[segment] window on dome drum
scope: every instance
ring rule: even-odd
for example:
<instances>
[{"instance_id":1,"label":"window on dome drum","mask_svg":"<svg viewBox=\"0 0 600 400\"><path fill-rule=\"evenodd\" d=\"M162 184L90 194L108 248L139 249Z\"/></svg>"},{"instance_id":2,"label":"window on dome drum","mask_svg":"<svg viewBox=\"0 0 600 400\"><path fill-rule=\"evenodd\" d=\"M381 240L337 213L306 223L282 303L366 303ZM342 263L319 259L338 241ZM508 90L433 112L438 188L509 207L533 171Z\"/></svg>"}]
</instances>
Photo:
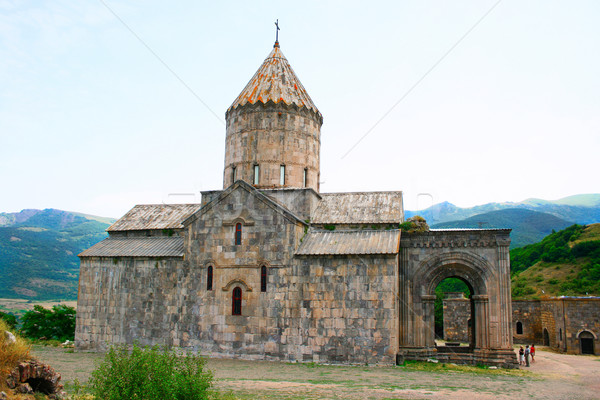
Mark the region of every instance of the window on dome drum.
<instances>
[{"instance_id":1,"label":"window on dome drum","mask_svg":"<svg viewBox=\"0 0 600 400\"><path fill-rule=\"evenodd\" d=\"M259 183L259 175L260 171L259 169L259 165L254 165L254 172L253 183L254 185L258 185Z\"/></svg>"},{"instance_id":2,"label":"window on dome drum","mask_svg":"<svg viewBox=\"0 0 600 400\"><path fill-rule=\"evenodd\" d=\"M213 289L213 268L212 266L208 266L207 271L207 290L210 291Z\"/></svg>"},{"instance_id":3,"label":"window on dome drum","mask_svg":"<svg viewBox=\"0 0 600 400\"><path fill-rule=\"evenodd\" d=\"M235 287L232 293L232 315L241 315L242 313L242 291L240 287Z\"/></svg>"},{"instance_id":4,"label":"window on dome drum","mask_svg":"<svg viewBox=\"0 0 600 400\"><path fill-rule=\"evenodd\" d=\"M232 168L232 172L231 174L232 178L232 182L233 184L236 180L236 168L234 165Z\"/></svg>"},{"instance_id":5,"label":"window on dome drum","mask_svg":"<svg viewBox=\"0 0 600 400\"><path fill-rule=\"evenodd\" d=\"M241 223L237 223L235 229L235 245L241 245L242 243L242 225Z\"/></svg>"},{"instance_id":6,"label":"window on dome drum","mask_svg":"<svg viewBox=\"0 0 600 400\"><path fill-rule=\"evenodd\" d=\"M280 185L283 186L285 185L285 172L286 168L285 165L281 165L280 168Z\"/></svg>"},{"instance_id":7,"label":"window on dome drum","mask_svg":"<svg viewBox=\"0 0 600 400\"><path fill-rule=\"evenodd\" d=\"M523 334L523 324L519 321L518 323L517 321L516 328L516 333L519 334Z\"/></svg>"},{"instance_id":8,"label":"window on dome drum","mask_svg":"<svg viewBox=\"0 0 600 400\"><path fill-rule=\"evenodd\" d=\"M267 267L263 265L262 267L261 265L261 292L266 292L267 290Z\"/></svg>"},{"instance_id":9,"label":"window on dome drum","mask_svg":"<svg viewBox=\"0 0 600 400\"><path fill-rule=\"evenodd\" d=\"M306 167L303 172L303 187L307 187L307 176L308 170Z\"/></svg>"}]
</instances>

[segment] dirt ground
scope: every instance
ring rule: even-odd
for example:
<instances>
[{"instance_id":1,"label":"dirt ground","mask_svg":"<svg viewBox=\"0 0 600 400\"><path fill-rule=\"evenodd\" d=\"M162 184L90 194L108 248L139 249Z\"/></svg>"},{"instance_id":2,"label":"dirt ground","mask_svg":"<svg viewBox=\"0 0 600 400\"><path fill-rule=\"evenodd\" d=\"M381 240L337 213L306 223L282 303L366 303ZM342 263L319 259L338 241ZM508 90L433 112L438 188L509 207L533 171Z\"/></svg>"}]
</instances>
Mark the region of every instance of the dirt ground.
<instances>
[{"instance_id":1,"label":"dirt ground","mask_svg":"<svg viewBox=\"0 0 600 400\"><path fill-rule=\"evenodd\" d=\"M225 393L230 392L236 397L242 399L422 399L521 399L525 398L546 399L600 399L600 357L568 355L555 353L541 347L536 350L536 362L529 368L524 367L520 370L489 370L477 368L445 367L438 364L414 364L401 367L353 366L330 366L310 364L295 364L276 362L212 359L207 362L217 379L216 387ZM76 378L83 383L87 380L96 360L100 360L102 355L94 353L71 352L67 349L35 346L34 355L51 365L62 374L67 391Z\"/></svg>"}]
</instances>

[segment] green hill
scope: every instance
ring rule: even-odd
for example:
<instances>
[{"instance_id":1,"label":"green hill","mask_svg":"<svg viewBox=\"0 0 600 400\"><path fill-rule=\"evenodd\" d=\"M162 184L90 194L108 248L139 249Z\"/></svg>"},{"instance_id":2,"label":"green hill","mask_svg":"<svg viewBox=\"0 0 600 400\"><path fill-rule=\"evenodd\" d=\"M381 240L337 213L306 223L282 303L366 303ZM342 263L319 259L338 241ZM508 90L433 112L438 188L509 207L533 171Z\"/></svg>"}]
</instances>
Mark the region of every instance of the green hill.
<instances>
[{"instance_id":1,"label":"green hill","mask_svg":"<svg viewBox=\"0 0 600 400\"><path fill-rule=\"evenodd\" d=\"M517 299L528 298L538 298L546 296L577 295L600 295L600 224L593 224L587 226L573 225L563 230L550 234L540 242L511 250L511 269L513 298Z\"/></svg>"},{"instance_id":2,"label":"green hill","mask_svg":"<svg viewBox=\"0 0 600 400\"><path fill-rule=\"evenodd\" d=\"M571 225L572 223L550 214L524 209L514 208L488 212L476 215L463 220L446 222L437 224L430 226L434 229L479 228L511 228L511 248L521 247L527 244L538 242L554 230L559 230Z\"/></svg>"},{"instance_id":3,"label":"green hill","mask_svg":"<svg viewBox=\"0 0 600 400\"><path fill-rule=\"evenodd\" d=\"M22 298L34 300L43 300L54 299L71 300L76 299L79 270L79 261L77 254L106 237L106 229L110 224L110 220L53 209L44 210L24 210L19 213L0 213L0 279L0 298Z\"/></svg>"}]
</instances>

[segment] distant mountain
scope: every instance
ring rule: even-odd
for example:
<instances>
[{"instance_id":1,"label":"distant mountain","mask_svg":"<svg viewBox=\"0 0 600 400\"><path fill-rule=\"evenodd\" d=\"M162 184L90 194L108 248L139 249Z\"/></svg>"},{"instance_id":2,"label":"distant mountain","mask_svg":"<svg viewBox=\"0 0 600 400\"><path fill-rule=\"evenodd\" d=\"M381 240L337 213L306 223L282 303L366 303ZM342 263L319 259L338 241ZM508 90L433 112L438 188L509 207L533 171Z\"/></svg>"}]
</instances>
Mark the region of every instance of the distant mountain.
<instances>
[{"instance_id":1,"label":"distant mountain","mask_svg":"<svg viewBox=\"0 0 600 400\"><path fill-rule=\"evenodd\" d=\"M600 194L582 194L551 201L531 198L520 202L490 203L468 208L461 208L447 202L440 203L421 211L405 211L406 218L419 214L424 217L431 226L440 227L444 226L451 227L480 227L469 223L480 221L489 223L480 217L460 225L457 221L463 221L473 217L492 212L514 209L528 210L553 216L560 220L581 224L590 224L600 222ZM544 226L539 225L541 220L546 219L545 225L551 226L559 221L540 216L535 221L534 226L527 228L518 221L513 221L509 224L497 219L498 215L492 215L485 218L492 218L496 227L510 227L514 229L513 236L513 248L515 242L520 245L533 243L541 239L540 234L547 233ZM560 229L565 226L559 224L551 229ZM523 233L523 236L515 239L515 235ZM441 225L447 222L452 222L452 225ZM503 215L510 216L510 213ZM537 234L533 233L538 230Z\"/></svg>"},{"instance_id":2,"label":"distant mountain","mask_svg":"<svg viewBox=\"0 0 600 400\"><path fill-rule=\"evenodd\" d=\"M68 300L76 299L79 270L79 261L77 254L106 237L106 228L115 220L52 209L44 210L24 210L18 213L0 213L0 278L0 298L24 298L39 300L57 299Z\"/></svg>"},{"instance_id":3,"label":"distant mountain","mask_svg":"<svg viewBox=\"0 0 600 400\"><path fill-rule=\"evenodd\" d=\"M476 215L459 221L452 221L431 225L431 228L444 229L469 228L511 228L511 249L540 241L554 230L560 230L572 225L572 222L558 218L553 215L545 213L533 211L526 209L514 208L494 211Z\"/></svg>"}]
</instances>

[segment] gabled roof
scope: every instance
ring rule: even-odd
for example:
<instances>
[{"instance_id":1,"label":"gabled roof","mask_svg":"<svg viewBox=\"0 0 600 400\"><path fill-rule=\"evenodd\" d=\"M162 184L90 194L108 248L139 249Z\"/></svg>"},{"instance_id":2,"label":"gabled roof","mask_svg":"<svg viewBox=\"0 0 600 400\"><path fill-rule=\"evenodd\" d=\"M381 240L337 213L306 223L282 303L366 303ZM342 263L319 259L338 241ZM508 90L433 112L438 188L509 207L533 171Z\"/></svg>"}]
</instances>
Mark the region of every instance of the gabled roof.
<instances>
[{"instance_id":1,"label":"gabled roof","mask_svg":"<svg viewBox=\"0 0 600 400\"><path fill-rule=\"evenodd\" d=\"M294 104L299 107L305 107L319 115L320 113L314 104L310 97L281 51L277 42L271 52L246 86L228 109L227 112L244 105L248 103L253 104L260 102L266 104L269 100L275 103L282 102L288 105Z\"/></svg>"},{"instance_id":2,"label":"gabled roof","mask_svg":"<svg viewBox=\"0 0 600 400\"><path fill-rule=\"evenodd\" d=\"M321 194L322 198L317 207L310 221L315 224L367 224L390 223L401 223L404 219L402 196L402 191L395 191L393 192L371 192L337 193Z\"/></svg>"},{"instance_id":3,"label":"gabled roof","mask_svg":"<svg viewBox=\"0 0 600 400\"><path fill-rule=\"evenodd\" d=\"M79 257L183 257L184 251L183 237L109 237L79 254Z\"/></svg>"},{"instance_id":4,"label":"gabled roof","mask_svg":"<svg viewBox=\"0 0 600 400\"><path fill-rule=\"evenodd\" d=\"M344 230L340 231L308 231L295 255L363 255L386 254L397 254L399 251L400 235L400 230L363 230L359 231L349 230Z\"/></svg>"},{"instance_id":5,"label":"gabled roof","mask_svg":"<svg viewBox=\"0 0 600 400\"><path fill-rule=\"evenodd\" d=\"M200 204L155 204L153 205L136 205L128 212L106 230L110 232L120 231L141 230L176 229L183 229L182 221L200 209Z\"/></svg>"},{"instance_id":6,"label":"gabled roof","mask_svg":"<svg viewBox=\"0 0 600 400\"><path fill-rule=\"evenodd\" d=\"M251 185L242 180L238 180L232 185L223 191L216 197L203 206L203 207L181 222L184 226L189 224L200 217L204 214L218 205L222 201L228 197L233 191L240 189L245 190L272 209L286 217L289 220L293 222L298 222L304 225L308 225L307 223L289 209L272 198L262 193Z\"/></svg>"}]
</instances>

